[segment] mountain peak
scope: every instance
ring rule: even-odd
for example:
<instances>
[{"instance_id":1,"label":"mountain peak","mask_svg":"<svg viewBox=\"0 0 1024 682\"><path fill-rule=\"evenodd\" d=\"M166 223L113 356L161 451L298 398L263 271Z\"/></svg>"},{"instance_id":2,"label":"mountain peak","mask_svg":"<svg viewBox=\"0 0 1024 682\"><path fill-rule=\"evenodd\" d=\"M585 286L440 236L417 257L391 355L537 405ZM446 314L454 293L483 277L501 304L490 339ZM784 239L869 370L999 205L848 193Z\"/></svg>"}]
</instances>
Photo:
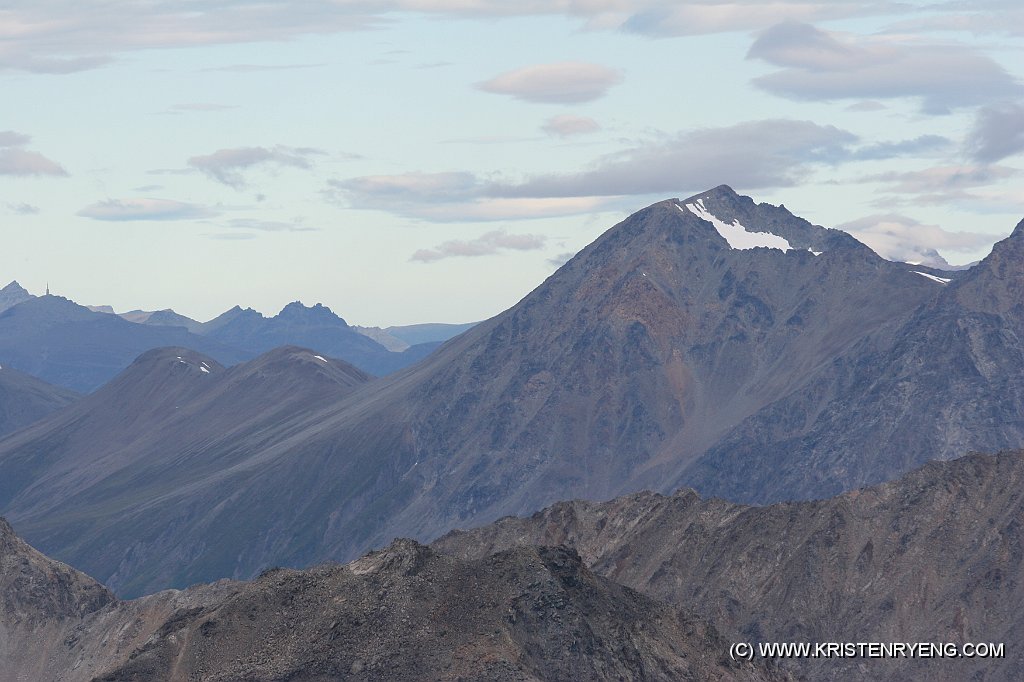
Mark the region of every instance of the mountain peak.
<instances>
[{"instance_id":1,"label":"mountain peak","mask_svg":"<svg viewBox=\"0 0 1024 682\"><path fill-rule=\"evenodd\" d=\"M183 347L162 347L143 352L126 371L150 370L157 367L169 367L173 369L179 369L179 366L185 366L180 369L187 369L197 374L209 374L218 372L224 369L220 363L205 355Z\"/></svg>"},{"instance_id":2,"label":"mountain peak","mask_svg":"<svg viewBox=\"0 0 1024 682\"><path fill-rule=\"evenodd\" d=\"M1018 238L1024 238L1024 219L1022 219L1016 226L1009 237Z\"/></svg>"},{"instance_id":3,"label":"mountain peak","mask_svg":"<svg viewBox=\"0 0 1024 682\"><path fill-rule=\"evenodd\" d=\"M0 289L0 312L14 306L31 299L36 298L26 290L15 280Z\"/></svg>"},{"instance_id":4,"label":"mountain peak","mask_svg":"<svg viewBox=\"0 0 1024 682\"><path fill-rule=\"evenodd\" d=\"M337 315L328 307L318 302L312 306L306 306L300 301L293 301L285 306L275 318L283 321L288 320L314 320L323 322L347 324L341 317Z\"/></svg>"}]
</instances>

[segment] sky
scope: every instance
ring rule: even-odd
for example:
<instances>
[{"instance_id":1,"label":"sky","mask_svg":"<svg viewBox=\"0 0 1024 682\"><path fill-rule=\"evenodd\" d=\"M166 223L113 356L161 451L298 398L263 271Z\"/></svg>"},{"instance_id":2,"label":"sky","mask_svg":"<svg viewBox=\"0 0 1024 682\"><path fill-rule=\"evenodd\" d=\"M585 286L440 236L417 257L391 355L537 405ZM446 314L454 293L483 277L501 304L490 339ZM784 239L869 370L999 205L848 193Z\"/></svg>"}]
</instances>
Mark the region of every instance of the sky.
<instances>
[{"instance_id":1,"label":"sky","mask_svg":"<svg viewBox=\"0 0 1024 682\"><path fill-rule=\"evenodd\" d=\"M760 202L779 204L816 224L848 230L888 259L922 261L933 248L952 265L979 260L1024 217L1024 6L1017 0L975 0L970 2L631 0L145 0L5 0L0 9L0 282L17 280L36 295L49 289L84 304L113 306L117 311L171 309L204 321L237 304L272 315L290 301L326 304L352 324L372 326L483 320L513 305L580 249L629 214L663 198L684 198L724 183Z\"/></svg>"}]
</instances>

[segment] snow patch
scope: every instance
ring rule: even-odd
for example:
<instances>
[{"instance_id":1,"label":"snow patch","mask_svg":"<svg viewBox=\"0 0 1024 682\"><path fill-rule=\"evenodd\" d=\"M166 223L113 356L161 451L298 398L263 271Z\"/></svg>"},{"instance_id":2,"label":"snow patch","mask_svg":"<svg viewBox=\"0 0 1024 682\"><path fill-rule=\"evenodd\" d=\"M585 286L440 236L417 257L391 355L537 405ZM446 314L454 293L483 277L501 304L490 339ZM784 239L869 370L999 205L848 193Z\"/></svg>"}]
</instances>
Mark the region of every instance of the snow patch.
<instances>
[{"instance_id":1,"label":"snow patch","mask_svg":"<svg viewBox=\"0 0 1024 682\"><path fill-rule=\"evenodd\" d=\"M764 232L750 232L735 219L731 225L721 220L709 212L704 205L702 199L698 199L695 204L685 204L686 208L696 216L712 224L721 236L726 239L732 249L747 250L759 247L764 247L778 249L785 252L793 248L787 240L775 234ZM676 206L682 211L682 207Z\"/></svg>"},{"instance_id":2,"label":"snow patch","mask_svg":"<svg viewBox=\"0 0 1024 682\"><path fill-rule=\"evenodd\" d=\"M200 366L200 370L204 373L210 373L210 370L203 366Z\"/></svg>"},{"instance_id":3,"label":"snow patch","mask_svg":"<svg viewBox=\"0 0 1024 682\"><path fill-rule=\"evenodd\" d=\"M911 271L916 274L920 275L941 284L947 284L951 281L951 278L942 278L928 273L917 271Z\"/></svg>"},{"instance_id":4,"label":"snow patch","mask_svg":"<svg viewBox=\"0 0 1024 682\"><path fill-rule=\"evenodd\" d=\"M313 357L321 361L326 363L328 361L322 356L318 355L314 355Z\"/></svg>"},{"instance_id":5,"label":"snow patch","mask_svg":"<svg viewBox=\"0 0 1024 682\"><path fill-rule=\"evenodd\" d=\"M808 248L807 250L811 252L814 256L819 256L824 252L819 251L815 251L809 247Z\"/></svg>"}]
</instances>

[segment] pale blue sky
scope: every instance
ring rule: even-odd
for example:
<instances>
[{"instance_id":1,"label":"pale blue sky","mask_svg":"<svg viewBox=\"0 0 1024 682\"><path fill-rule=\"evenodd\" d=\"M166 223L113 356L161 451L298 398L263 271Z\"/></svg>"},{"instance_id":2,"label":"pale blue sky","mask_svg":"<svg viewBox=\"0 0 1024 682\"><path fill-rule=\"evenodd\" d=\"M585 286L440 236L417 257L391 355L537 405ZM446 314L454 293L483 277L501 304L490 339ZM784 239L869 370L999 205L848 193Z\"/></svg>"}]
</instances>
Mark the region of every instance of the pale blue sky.
<instances>
[{"instance_id":1,"label":"pale blue sky","mask_svg":"<svg viewBox=\"0 0 1024 682\"><path fill-rule=\"evenodd\" d=\"M81 303L113 305L117 310L172 308L205 320L238 303L273 315L288 301L322 302L356 325L481 320L513 304L571 255L630 212L663 198L693 194L721 183L830 227L850 229L885 256L913 260L920 249L935 248L953 264L976 260L1024 216L1020 168L1024 146L1024 13L1017 2L665 2L658 0L580 0L576 2L511 2L500 0L305 1L262 4L251 0L133 2L12 0L0 14L0 280L16 279L37 294L46 286Z\"/></svg>"}]
</instances>

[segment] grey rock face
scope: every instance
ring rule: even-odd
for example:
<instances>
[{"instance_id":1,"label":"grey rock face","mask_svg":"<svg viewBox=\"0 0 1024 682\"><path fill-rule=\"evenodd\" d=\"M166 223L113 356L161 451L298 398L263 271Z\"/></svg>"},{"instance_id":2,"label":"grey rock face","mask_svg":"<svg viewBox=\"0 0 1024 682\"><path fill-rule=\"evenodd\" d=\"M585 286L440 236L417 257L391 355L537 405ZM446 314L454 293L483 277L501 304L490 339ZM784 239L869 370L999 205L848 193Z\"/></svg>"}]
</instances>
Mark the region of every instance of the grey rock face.
<instances>
[{"instance_id":1,"label":"grey rock face","mask_svg":"<svg viewBox=\"0 0 1024 682\"><path fill-rule=\"evenodd\" d=\"M432 544L435 550L468 559L517 546L559 544L574 547L595 572L709 619L728 639L758 642L1005 642L1005 657L992 659L924 659L806 658L779 661L784 668L805 679L940 680L1017 680L1024 676L1024 654L1015 647L1024 635L1024 619L1019 611L1024 583L1024 451L992 456L974 455L950 462L931 463L898 480L825 500L750 507L715 499L704 499L687 489L668 497L644 491L603 503L580 501L559 503L527 518L507 518L479 529L453 532Z\"/></svg>"}]
</instances>

